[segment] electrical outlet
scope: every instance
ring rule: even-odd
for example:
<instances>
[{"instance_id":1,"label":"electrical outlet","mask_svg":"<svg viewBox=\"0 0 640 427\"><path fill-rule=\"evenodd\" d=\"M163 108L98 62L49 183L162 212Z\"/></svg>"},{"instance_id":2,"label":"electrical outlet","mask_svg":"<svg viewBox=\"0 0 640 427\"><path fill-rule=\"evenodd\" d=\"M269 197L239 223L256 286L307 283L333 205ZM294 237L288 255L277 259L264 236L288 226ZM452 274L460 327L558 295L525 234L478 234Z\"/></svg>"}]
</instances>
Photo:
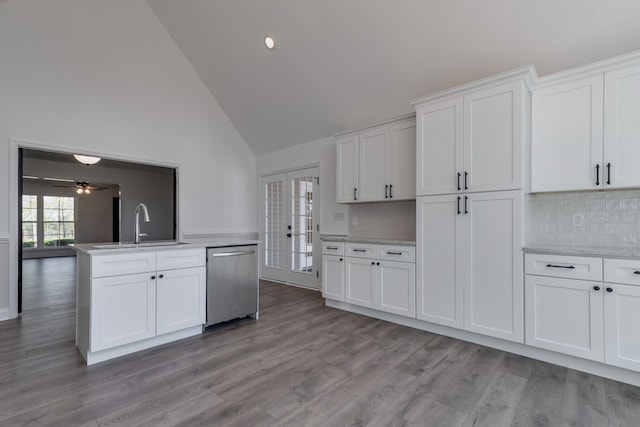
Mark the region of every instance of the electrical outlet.
<instances>
[{"instance_id":1,"label":"electrical outlet","mask_svg":"<svg viewBox=\"0 0 640 427\"><path fill-rule=\"evenodd\" d=\"M573 218L572 222L574 227L583 227L585 222L584 214L582 213L573 213Z\"/></svg>"},{"instance_id":2,"label":"electrical outlet","mask_svg":"<svg viewBox=\"0 0 640 427\"><path fill-rule=\"evenodd\" d=\"M352 219L352 225L357 225L358 223L358 218L357 216L353 216Z\"/></svg>"}]
</instances>

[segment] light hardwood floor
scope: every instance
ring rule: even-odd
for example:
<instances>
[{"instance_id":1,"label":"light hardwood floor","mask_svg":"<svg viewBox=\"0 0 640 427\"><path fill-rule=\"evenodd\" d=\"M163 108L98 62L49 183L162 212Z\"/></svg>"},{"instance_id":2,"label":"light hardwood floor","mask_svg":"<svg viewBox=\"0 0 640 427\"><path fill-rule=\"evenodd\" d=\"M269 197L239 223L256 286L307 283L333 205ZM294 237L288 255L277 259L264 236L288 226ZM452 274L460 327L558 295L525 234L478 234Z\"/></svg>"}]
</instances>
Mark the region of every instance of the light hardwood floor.
<instances>
[{"instance_id":1,"label":"light hardwood floor","mask_svg":"<svg viewBox=\"0 0 640 427\"><path fill-rule=\"evenodd\" d=\"M609 380L473 344L325 307L318 292L267 282L261 282L260 320L239 320L195 337L87 368L74 346L74 258L25 261L24 314L18 319L0 323L0 426L140 425L159 426L252 426L275 425L300 426L511 426L640 426L640 389Z\"/></svg>"}]
</instances>

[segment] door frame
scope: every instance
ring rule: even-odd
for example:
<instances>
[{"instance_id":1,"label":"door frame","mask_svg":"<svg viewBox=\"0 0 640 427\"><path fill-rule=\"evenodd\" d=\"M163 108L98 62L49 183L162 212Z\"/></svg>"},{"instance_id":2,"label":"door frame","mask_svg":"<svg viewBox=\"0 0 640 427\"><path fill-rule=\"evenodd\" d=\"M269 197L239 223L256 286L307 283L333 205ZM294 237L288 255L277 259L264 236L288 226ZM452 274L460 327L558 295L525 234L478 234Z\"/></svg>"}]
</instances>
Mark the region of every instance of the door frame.
<instances>
[{"instance_id":1,"label":"door frame","mask_svg":"<svg viewBox=\"0 0 640 427\"><path fill-rule=\"evenodd\" d=\"M272 176L291 173L313 168L317 168L317 174L318 182L314 183L316 189L314 192L314 210L313 217L315 226L314 233L313 249L314 267L316 275L315 287L310 287L282 280L281 282L289 285L302 287L306 289L311 289L321 291L321 280L320 275L321 263L320 230L321 208L322 204L320 184L322 181L322 168L320 162L290 168L277 170L261 173L259 177L259 188L257 196L259 199L259 227L260 237L263 241L265 237L265 228L264 219L265 215L264 192L264 179ZM259 260L260 264L259 274L262 279L265 259L264 242L260 251ZM285 182L285 188L289 185ZM264 279L273 281L275 279ZM287 252L286 256L291 255Z\"/></svg>"}]
</instances>

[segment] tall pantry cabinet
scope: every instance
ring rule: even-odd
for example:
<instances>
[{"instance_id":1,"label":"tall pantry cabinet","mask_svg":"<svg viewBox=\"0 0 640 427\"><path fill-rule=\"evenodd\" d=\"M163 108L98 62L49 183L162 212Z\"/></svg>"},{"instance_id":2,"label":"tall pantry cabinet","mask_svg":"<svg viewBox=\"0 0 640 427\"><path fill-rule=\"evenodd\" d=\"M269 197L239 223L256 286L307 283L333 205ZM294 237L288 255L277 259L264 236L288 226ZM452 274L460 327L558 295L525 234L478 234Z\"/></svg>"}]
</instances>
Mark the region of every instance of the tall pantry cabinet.
<instances>
[{"instance_id":1,"label":"tall pantry cabinet","mask_svg":"<svg viewBox=\"0 0 640 427\"><path fill-rule=\"evenodd\" d=\"M528 169L524 159L528 146L528 137L531 88L535 75L534 67L525 67L412 101L416 109L417 159L416 177L417 235L416 249L417 289L417 318L431 322L516 342L524 342L523 272L521 251L523 240L522 204Z\"/></svg>"}]
</instances>

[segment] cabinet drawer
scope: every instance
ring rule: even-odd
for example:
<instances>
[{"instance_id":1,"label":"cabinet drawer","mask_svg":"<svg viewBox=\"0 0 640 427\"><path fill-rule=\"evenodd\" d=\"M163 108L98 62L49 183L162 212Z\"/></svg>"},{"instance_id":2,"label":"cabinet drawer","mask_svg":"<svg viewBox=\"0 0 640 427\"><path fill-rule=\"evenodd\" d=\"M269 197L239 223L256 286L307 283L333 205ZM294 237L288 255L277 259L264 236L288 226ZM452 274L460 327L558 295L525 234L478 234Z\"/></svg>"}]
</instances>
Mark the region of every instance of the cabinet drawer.
<instances>
[{"instance_id":1,"label":"cabinet drawer","mask_svg":"<svg viewBox=\"0 0 640 427\"><path fill-rule=\"evenodd\" d=\"M604 259L604 281L606 282L636 285L640 285L640 260L626 259Z\"/></svg>"},{"instance_id":2,"label":"cabinet drawer","mask_svg":"<svg viewBox=\"0 0 640 427\"><path fill-rule=\"evenodd\" d=\"M157 252L157 269L162 270L186 268L205 266L206 264L206 252L205 248L199 248L195 249L163 250Z\"/></svg>"},{"instance_id":3,"label":"cabinet drawer","mask_svg":"<svg viewBox=\"0 0 640 427\"><path fill-rule=\"evenodd\" d=\"M525 254L525 274L576 279L584 280L599 281L603 281L602 264L602 258L597 258L556 255L538 254Z\"/></svg>"},{"instance_id":4,"label":"cabinet drawer","mask_svg":"<svg viewBox=\"0 0 640 427\"><path fill-rule=\"evenodd\" d=\"M152 272L156 272L156 251L150 251L148 252L129 251L119 254L91 255L91 265L92 277L101 277Z\"/></svg>"},{"instance_id":5,"label":"cabinet drawer","mask_svg":"<svg viewBox=\"0 0 640 427\"><path fill-rule=\"evenodd\" d=\"M383 260L406 262L415 262L415 247L409 246L380 245L378 249L378 259Z\"/></svg>"},{"instance_id":6,"label":"cabinet drawer","mask_svg":"<svg viewBox=\"0 0 640 427\"><path fill-rule=\"evenodd\" d=\"M377 245L368 244L352 243L347 243L346 248L346 255L351 257L370 258L377 258Z\"/></svg>"},{"instance_id":7,"label":"cabinet drawer","mask_svg":"<svg viewBox=\"0 0 640 427\"><path fill-rule=\"evenodd\" d=\"M322 253L330 255L344 255L345 246L344 242L322 241Z\"/></svg>"}]
</instances>

